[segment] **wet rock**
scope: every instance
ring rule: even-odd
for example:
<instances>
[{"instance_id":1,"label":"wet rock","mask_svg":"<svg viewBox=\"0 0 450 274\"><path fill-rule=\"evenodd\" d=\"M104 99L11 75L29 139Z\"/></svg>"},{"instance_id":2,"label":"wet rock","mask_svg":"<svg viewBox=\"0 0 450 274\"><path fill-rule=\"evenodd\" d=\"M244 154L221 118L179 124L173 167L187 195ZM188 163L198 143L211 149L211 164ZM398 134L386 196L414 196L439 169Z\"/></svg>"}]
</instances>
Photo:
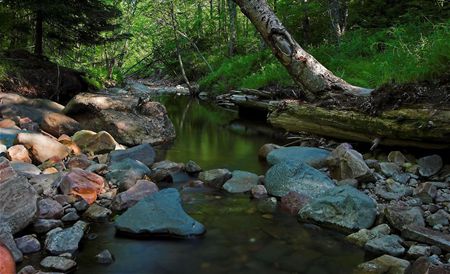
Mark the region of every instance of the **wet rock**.
<instances>
[{"instance_id":1,"label":"wet rock","mask_svg":"<svg viewBox=\"0 0 450 274\"><path fill-rule=\"evenodd\" d=\"M68 169L75 169L73 168L85 169L94 164L94 162L88 159L88 158L85 154L82 154L72 157L68 160L66 165Z\"/></svg>"},{"instance_id":2,"label":"wet rock","mask_svg":"<svg viewBox=\"0 0 450 274\"><path fill-rule=\"evenodd\" d=\"M101 264L110 264L114 262L114 259L110 251L106 249L107 250L104 250L98 254L96 256L97 262Z\"/></svg>"},{"instance_id":3,"label":"wet rock","mask_svg":"<svg viewBox=\"0 0 450 274\"><path fill-rule=\"evenodd\" d=\"M40 251L41 249L41 245L39 241L37 240L35 236L31 235L26 235L19 238L15 239L16 244L20 251L24 254L34 253Z\"/></svg>"},{"instance_id":4,"label":"wet rock","mask_svg":"<svg viewBox=\"0 0 450 274\"><path fill-rule=\"evenodd\" d=\"M425 222L423 216L423 211L418 207L411 207L399 205L392 205L387 207L386 207L384 212L387 220L390 225L397 230L401 231L405 228L403 227L408 225L413 224L417 226L425 226Z\"/></svg>"},{"instance_id":5,"label":"wet rock","mask_svg":"<svg viewBox=\"0 0 450 274\"><path fill-rule=\"evenodd\" d=\"M0 244L0 273L9 274L15 273L15 263L14 259L11 254L9 250L4 246Z\"/></svg>"},{"instance_id":6,"label":"wet rock","mask_svg":"<svg viewBox=\"0 0 450 274\"><path fill-rule=\"evenodd\" d=\"M256 185L251 188L251 193L253 198L258 199L266 198L268 194L266 189L265 186L261 185Z\"/></svg>"},{"instance_id":7,"label":"wet rock","mask_svg":"<svg viewBox=\"0 0 450 274\"><path fill-rule=\"evenodd\" d=\"M14 143L17 137L17 134L21 132L21 131L16 129L12 129L8 128L9 129L4 128L0 128L0 143L8 148L14 145Z\"/></svg>"},{"instance_id":8,"label":"wet rock","mask_svg":"<svg viewBox=\"0 0 450 274\"><path fill-rule=\"evenodd\" d=\"M430 246L422 245L413 245L408 249L407 254L407 256L410 258L416 259L423 256L430 256L431 254L431 248Z\"/></svg>"},{"instance_id":9,"label":"wet rock","mask_svg":"<svg viewBox=\"0 0 450 274\"><path fill-rule=\"evenodd\" d=\"M309 196L295 192L290 192L281 198L281 202L280 207L283 211L287 212L291 215L296 216L299 212L311 199Z\"/></svg>"},{"instance_id":10,"label":"wet rock","mask_svg":"<svg viewBox=\"0 0 450 274\"><path fill-rule=\"evenodd\" d=\"M440 209L435 213L431 215L426 218L427 223L432 227L436 226L437 225L442 225L444 226L449 224L449 220L450 216L445 210Z\"/></svg>"},{"instance_id":11,"label":"wet rock","mask_svg":"<svg viewBox=\"0 0 450 274\"><path fill-rule=\"evenodd\" d=\"M33 227L33 231L40 234L43 233L45 233L55 228L64 226L63 225L63 223L59 220L39 219L35 221L32 226Z\"/></svg>"},{"instance_id":12,"label":"wet rock","mask_svg":"<svg viewBox=\"0 0 450 274\"><path fill-rule=\"evenodd\" d=\"M45 258L40 262L41 266L48 269L66 272L73 268L77 265L75 261L63 257L57 256L49 256Z\"/></svg>"},{"instance_id":13,"label":"wet rock","mask_svg":"<svg viewBox=\"0 0 450 274\"><path fill-rule=\"evenodd\" d=\"M109 216L112 214L111 210L96 204L92 204L85 212L82 216L86 218L89 220L96 222L104 222L108 221Z\"/></svg>"},{"instance_id":14,"label":"wet rock","mask_svg":"<svg viewBox=\"0 0 450 274\"><path fill-rule=\"evenodd\" d=\"M84 199L82 199L78 201L73 204L73 207L79 212L80 212L84 211L88 209L89 205Z\"/></svg>"},{"instance_id":15,"label":"wet rock","mask_svg":"<svg viewBox=\"0 0 450 274\"><path fill-rule=\"evenodd\" d=\"M271 165L275 165L284 161L303 162L313 167L318 168L324 167L326 165L326 161L330 154L328 150L312 147L292 146L294 147L282 147L277 149L273 149L270 153L267 154L267 162Z\"/></svg>"},{"instance_id":16,"label":"wet rock","mask_svg":"<svg viewBox=\"0 0 450 274\"><path fill-rule=\"evenodd\" d=\"M257 206L258 211L262 213L273 213L276 211L278 203L276 198L274 197L266 197L268 198L261 199L258 201Z\"/></svg>"},{"instance_id":17,"label":"wet rock","mask_svg":"<svg viewBox=\"0 0 450 274\"><path fill-rule=\"evenodd\" d=\"M88 224L82 221L78 221L71 227L64 229L56 228L49 232L45 241L45 247L46 251L53 255L59 255L65 253L74 253L78 249L79 243L88 227Z\"/></svg>"},{"instance_id":18,"label":"wet rock","mask_svg":"<svg viewBox=\"0 0 450 274\"><path fill-rule=\"evenodd\" d=\"M61 221L66 222L74 222L79 220L80 219L79 215L75 212L70 212L66 214L61 218Z\"/></svg>"},{"instance_id":19,"label":"wet rock","mask_svg":"<svg viewBox=\"0 0 450 274\"><path fill-rule=\"evenodd\" d=\"M220 188L221 188L226 181L232 177L232 175L230 171L226 169L214 169L212 170L204 171L199 173L199 180L200 180L213 187Z\"/></svg>"},{"instance_id":20,"label":"wet rock","mask_svg":"<svg viewBox=\"0 0 450 274\"><path fill-rule=\"evenodd\" d=\"M361 247L364 247L367 242L374 239L390 234L390 227L386 224L381 224L369 230L370 229L362 229L357 232L351 234L346 237L346 241L347 240L352 243Z\"/></svg>"},{"instance_id":21,"label":"wet rock","mask_svg":"<svg viewBox=\"0 0 450 274\"><path fill-rule=\"evenodd\" d=\"M19 133L17 136L18 143L22 144L29 149L30 149L34 159L41 163L45 162L47 160L52 158L56 158L63 159L68 156L69 150L63 145L56 140L41 134L35 133Z\"/></svg>"},{"instance_id":22,"label":"wet rock","mask_svg":"<svg viewBox=\"0 0 450 274\"><path fill-rule=\"evenodd\" d=\"M68 115L74 118L80 123L83 128L89 128L93 130L105 130L110 133L119 143L131 146L146 143L154 145L172 142L175 137L175 131L173 125L168 116L165 107L158 102L142 101L137 97L129 96L127 97L103 94L93 94L83 93L76 96L68 103L64 111Z\"/></svg>"},{"instance_id":23,"label":"wet rock","mask_svg":"<svg viewBox=\"0 0 450 274\"><path fill-rule=\"evenodd\" d=\"M40 272L33 267L34 266L29 265L24 267L16 274L43 274L45 273L37 273ZM2 273L1 271L0 273Z\"/></svg>"},{"instance_id":24,"label":"wet rock","mask_svg":"<svg viewBox=\"0 0 450 274\"><path fill-rule=\"evenodd\" d=\"M413 225L405 226L402 232L402 236L403 238L431 245L434 245L450 253L450 236L446 233L444 233L434 230L423 227Z\"/></svg>"},{"instance_id":25,"label":"wet rock","mask_svg":"<svg viewBox=\"0 0 450 274\"><path fill-rule=\"evenodd\" d=\"M405 249L402 245L403 240L398 236L396 235L385 235L368 241L365 245L365 249L370 252L377 254L388 254L394 256L400 256L404 254L405 250Z\"/></svg>"},{"instance_id":26,"label":"wet rock","mask_svg":"<svg viewBox=\"0 0 450 274\"><path fill-rule=\"evenodd\" d=\"M185 164L185 171L189 174L196 174L201 172L202 170L202 168L195 162L191 160Z\"/></svg>"},{"instance_id":27,"label":"wet rock","mask_svg":"<svg viewBox=\"0 0 450 274\"><path fill-rule=\"evenodd\" d=\"M384 255L382 256L367 262L358 265L353 274L387 274L385 273L394 274L403 274L410 264L407 260L400 259L389 255Z\"/></svg>"},{"instance_id":28,"label":"wet rock","mask_svg":"<svg viewBox=\"0 0 450 274\"><path fill-rule=\"evenodd\" d=\"M178 163L177 163L167 160L164 161L158 162L153 164L151 168L153 173L152 173L151 177L153 181L158 182L173 182L174 175L181 172L183 168L183 165Z\"/></svg>"},{"instance_id":29,"label":"wet rock","mask_svg":"<svg viewBox=\"0 0 450 274\"><path fill-rule=\"evenodd\" d=\"M98 133L91 131L86 130L82 130L75 133L72 137L73 142L80 148L83 153L87 153L93 155L95 155L104 153L108 153L113 150L121 148L121 147L109 133L104 131L101 131Z\"/></svg>"},{"instance_id":30,"label":"wet rock","mask_svg":"<svg viewBox=\"0 0 450 274\"><path fill-rule=\"evenodd\" d=\"M138 180L135 185L126 191L118 194L114 199L111 206L112 209L118 211L126 209L131 207L141 200L145 197L154 193L158 191L158 186L154 183L150 181L146 180Z\"/></svg>"},{"instance_id":31,"label":"wet rock","mask_svg":"<svg viewBox=\"0 0 450 274\"><path fill-rule=\"evenodd\" d=\"M180 195L176 189L168 188L146 197L128 210L116 219L115 224L117 230L123 232L135 234L164 234L176 236L189 236L200 235L206 232L203 225L196 221L186 214L181 205L181 200Z\"/></svg>"},{"instance_id":32,"label":"wet rock","mask_svg":"<svg viewBox=\"0 0 450 274\"><path fill-rule=\"evenodd\" d=\"M35 219L38 210L37 203L37 194L33 187L28 182L26 178L18 176L19 177L13 177L6 181L0 184L0 210L1 222L7 225L11 229L11 233L14 234L20 231L30 224Z\"/></svg>"},{"instance_id":33,"label":"wet rock","mask_svg":"<svg viewBox=\"0 0 450 274\"><path fill-rule=\"evenodd\" d=\"M266 160L269 153L277 149L281 148L283 147L275 144L272 144L268 143L270 144L265 144L259 149L258 154L259 159L264 160Z\"/></svg>"},{"instance_id":34,"label":"wet rock","mask_svg":"<svg viewBox=\"0 0 450 274\"><path fill-rule=\"evenodd\" d=\"M364 177L370 176L371 171L364 160L362 155L351 147L351 144L344 143L339 145L336 149L332 151L328 160L332 177L337 180L352 179L358 179Z\"/></svg>"},{"instance_id":35,"label":"wet rock","mask_svg":"<svg viewBox=\"0 0 450 274\"><path fill-rule=\"evenodd\" d=\"M0 157L0 184L1 184L9 179L17 176L16 172L15 172L10 163L5 157Z\"/></svg>"},{"instance_id":36,"label":"wet rock","mask_svg":"<svg viewBox=\"0 0 450 274\"><path fill-rule=\"evenodd\" d=\"M73 134L81 129L79 123L73 119L67 116L60 113L48 113L43 116L42 122L40 123L40 127L45 131L56 137L58 137L64 134L69 135Z\"/></svg>"},{"instance_id":37,"label":"wet rock","mask_svg":"<svg viewBox=\"0 0 450 274\"><path fill-rule=\"evenodd\" d=\"M112 163L109 167L109 171L106 175L106 179L115 185L119 187L120 190L126 190L130 188L135 185L136 181L144 178L144 176L148 176L151 174L151 170L144 164L136 160L131 159L127 158L119 162Z\"/></svg>"},{"instance_id":38,"label":"wet rock","mask_svg":"<svg viewBox=\"0 0 450 274\"><path fill-rule=\"evenodd\" d=\"M429 177L438 173L441 168L443 167L443 163L442 158L438 155L434 155L428 156L421 158L417 160L417 164L419 165L419 174L424 177Z\"/></svg>"},{"instance_id":39,"label":"wet rock","mask_svg":"<svg viewBox=\"0 0 450 274\"><path fill-rule=\"evenodd\" d=\"M232 172L232 177L228 180L227 180L223 186L223 188L227 191L231 193L241 193L250 191L254 186L258 185L259 180L259 176L253 173L248 172L244 171L236 170Z\"/></svg>"},{"instance_id":40,"label":"wet rock","mask_svg":"<svg viewBox=\"0 0 450 274\"><path fill-rule=\"evenodd\" d=\"M124 150L120 150L112 151L109 155L110 162L119 162L127 158L136 160L148 166L150 166L154 163L156 154L155 155L155 150L153 148L150 144L143 144Z\"/></svg>"},{"instance_id":41,"label":"wet rock","mask_svg":"<svg viewBox=\"0 0 450 274\"><path fill-rule=\"evenodd\" d=\"M385 162L381 162L380 165L381 172L385 175L389 177L391 177L402 172L401 167L396 164L397 163Z\"/></svg>"},{"instance_id":42,"label":"wet rock","mask_svg":"<svg viewBox=\"0 0 450 274\"><path fill-rule=\"evenodd\" d=\"M438 265L434 264L432 259L429 257L420 257L410 265L410 267L406 270L405 274L446 274L450 273L450 267L447 265Z\"/></svg>"},{"instance_id":43,"label":"wet rock","mask_svg":"<svg viewBox=\"0 0 450 274\"><path fill-rule=\"evenodd\" d=\"M43 199L38 202L39 214L39 218L42 219L59 219L63 216L64 212L64 210L61 204L54 200L49 198L45 198L47 199Z\"/></svg>"},{"instance_id":44,"label":"wet rock","mask_svg":"<svg viewBox=\"0 0 450 274\"><path fill-rule=\"evenodd\" d=\"M310 221L329 227L335 228L347 232L371 227L375 221L377 210L377 205L370 197L354 188L349 186L340 186L329 190L324 193L319 197L313 200L300 210L299 214L299 218L304 221Z\"/></svg>"},{"instance_id":45,"label":"wet rock","mask_svg":"<svg viewBox=\"0 0 450 274\"><path fill-rule=\"evenodd\" d=\"M401 166L407 162L407 160L405 156L399 151L391 151L388 156L388 161L391 162L392 162L400 166Z\"/></svg>"},{"instance_id":46,"label":"wet rock","mask_svg":"<svg viewBox=\"0 0 450 274\"><path fill-rule=\"evenodd\" d=\"M434 183L428 182L424 182L426 183L419 184L414 191L414 196L420 198L423 203L432 203L437 194L437 189L435 185L432 184Z\"/></svg>"},{"instance_id":47,"label":"wet rock","mask_svg":"<svg viewBox=\"0 0 450 274\"><path fill-rule=\"evenodd\" d=\"M12 167L18 175L24 176L28 178L31 178L37 175L41 174L41 170L39 168L32 164L21 162L12 162L10 163Z\"/></svg>"},{"instance_id":48,"label":"wet rock","mask_svg":"<svg viewBox=\"0 0 450 274\"><path fill-rule=\"evenodd\" d=\"M59 186L62 193L66 195L72 194L80 197L90 204L92 204L97 199L97 195L102 192L106 182L104 178L96 174L85 171L81 169L75 168L63 177Z\"/></svg>"},{"instance_id":49,"label":"wet rock","mask_svg":"<svg viewBox=\"0 0 450 274\"><path fill-rule=\"evenodd\" d=\"M27 149L22 145L17 145L10 147L8 150L8 156L11 161L16 161L20 162L31 163L32 161L30 157Z\"/></svg>"},{"instance_id":50,"label":"wet rock","mask_svg":"<svg viewBox=\"0 0 450 274\"><path fill-rule=\"evenodd\" d=\"M326 190L331 189L336 186L334 184L326 175L302 162L282 162L270 168L266 174L265 183L266 188L269 194L280 197L285 195L292 191L312 197L317 197L323 194Z\"/></svg>"}]
</instances>

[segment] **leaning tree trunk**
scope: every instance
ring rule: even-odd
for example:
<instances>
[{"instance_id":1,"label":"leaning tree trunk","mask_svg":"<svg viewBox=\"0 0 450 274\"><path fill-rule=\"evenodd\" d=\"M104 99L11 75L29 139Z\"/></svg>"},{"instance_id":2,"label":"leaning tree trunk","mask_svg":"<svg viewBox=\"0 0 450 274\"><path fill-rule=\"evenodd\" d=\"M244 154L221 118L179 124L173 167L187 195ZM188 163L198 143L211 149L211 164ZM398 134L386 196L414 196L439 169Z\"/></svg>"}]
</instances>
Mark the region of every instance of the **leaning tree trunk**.
<instances>
[{"instance_id":1,"label":"leaning tree trunk","mask_svg":"<svg viewBox=\"0 0 450 274\"><path fill-rule=\"evenodd\" d=\"M337 91L360 96L368 96L372 90L353 86L336 76L302 48L293 38L273 12L265 0L234 0L241 9L243 13L247 16L261 34L264 40L272 50L273 53L286 68L296 83L300 85L307 99L311 100L319 96L325 92Z\"/></svg>"}]
</instances>

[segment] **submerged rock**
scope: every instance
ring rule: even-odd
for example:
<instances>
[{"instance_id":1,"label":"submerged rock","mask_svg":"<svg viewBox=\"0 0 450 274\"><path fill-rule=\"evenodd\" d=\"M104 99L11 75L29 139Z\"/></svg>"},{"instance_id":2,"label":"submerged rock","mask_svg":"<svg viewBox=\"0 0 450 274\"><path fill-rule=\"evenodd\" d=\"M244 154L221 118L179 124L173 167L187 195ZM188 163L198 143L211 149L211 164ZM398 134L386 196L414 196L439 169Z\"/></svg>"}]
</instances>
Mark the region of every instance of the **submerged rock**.
<instances>
[{"instance_id":1,"label":"submerged rock","mask_svg":"<svg viewBox=\"0 0 450 274\"><path fill-rule=\"evenodd\" d=\"M254 186L258 185L259 180L259 176L253 173L248 172L244 171L236 170L232 172L232 178L225 182L223 186L224 189L231 193L241 193L250 191Z\"/></svg>"},{"instance_id":2,"label":"submerged rock","mask_svg":"<svg viewBox=\"0 0 450 274\"><path fill-rule=\"evenodd\" d=\"M16 172L15 172L10 163L5 157L0 157L0 184L1 184L9 179L17 176Z\"/></svg>"},{"instance_id":3,"label":"submerged rock","mask_svg":"<svg viewBox=\"0 0 450 274\"><path fill-rule=\"evenodd\" d=\"M114 260L113 256L110 251L106 249L107 250L103 250L103 251L96 255L97 262L101 264L110 264L114 262Z\"/></svg>"},{"instance_id":4,"label":"submerged rock","mask_svg":"<svg viewBox=\"0 0 450 274\"><path fill-rule=\"evenodd\" d=\"M213 187L220 188L221 188L226 181L232 177L232 175L230 171L226 169L214 169L212 170L211 170L200 172L199 176L199 180L200 180L209 185Z\"/></svg>"},{"instance_id":5,"label":"submerged rock","mask_svg":"<svg viewBox=\"0 0 450 274\"><path fill-rule=\"evenodd\" d=\"M270 165L274 165L286 161L303 162L311 166L316 168L320 168L326 165L326 161L330 154L328 150L312 147L292 146L294 147L284 147L272 150L267 156L267 161Z\"/></svg>"},{"instance_id":6,"label":"submerged rock","mask_svg":"<svg viewBox=\"0 0 450 274\"><path fill-rule=\"evenodd\" d=\"M284 196L292 191L309 196L314 198L319 196L327 190L335 187L334 183L326 175L319 171L302 162L283 162L276 164L266 172L265 183L266 188L269 194L280 197Z\"/></svg>"},{"instance_id":7,"label":"submerged rock","mask_svg":"<svg viewBox=\"0 0 450 274\"><path fill-rule=\"evenodd\" d=\"M370 228L373 224L375 220L377 211L377 205L370 197L354 188L349 186L341 186L328 190L319 197L313 200L299 211L299 218L304 221L309 221L348 232L365 228Z\"/></svg>"},{"instance_id":8,"label":"submerged rock","mask_svg":"<svg viewBox=\"0 0 450 274\"><path fill-rule=\"evenodd\" d=\"M169 188L146 197L134 206L130 208L123 214L116 219L115 224L117 231L135 234L162 234L172 236L179 236L186 237L204 234L205 230L204 226L186 214L181 205L181 200L179 192L175 189Z\"/></svg>"}]
</instances>

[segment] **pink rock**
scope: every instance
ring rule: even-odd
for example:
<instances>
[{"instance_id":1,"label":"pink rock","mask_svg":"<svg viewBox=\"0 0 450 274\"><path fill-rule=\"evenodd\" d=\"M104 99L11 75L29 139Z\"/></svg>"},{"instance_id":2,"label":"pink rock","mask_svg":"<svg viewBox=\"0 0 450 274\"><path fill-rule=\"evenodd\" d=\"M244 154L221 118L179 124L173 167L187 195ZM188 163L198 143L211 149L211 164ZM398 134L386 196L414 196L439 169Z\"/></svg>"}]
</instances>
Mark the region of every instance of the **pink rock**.
<instances>
[{"instance_id":1,"label":"pink rock","mask_svg":"<svg viewBox=\"0 0 450 274\"><path fill-rule=\"evenodd\" d=\"M8 155L10 160L13 161L23 162L28 163L32 163L32 161L29 155L29 153L27 149L22 145L17 145L10 147L8 150Z\"/></svg>"},{"instance_id":2,"label":"pink rock","mask_svg":"<svg viewBox=\"0 0 450 274\"><path fill-rule=\"evenodd\" d=\"M80 130L80 126L77 121L65 115L58 113L48 113L43 116L43 119L40 125L43 130L47 132L56 137L59 137L64 134L71 135Z\"/></svg>"},{"instance_id":3,"label":"pink rock","mask_svg":"<svg viewBox=\"0 0 450 274\"><path fill-rule=\"evenodd\" d=\"M308 196L300 194L296 192L289 192L289 193L281 198L281 208L282 210L287 212L292 215L297 215L300 210L301 209L311 200Z\"/></svg>"},{"instance_id":4,"label":"pink rock","mask_svg":"<svg viewBox=\"0 0 450 274\"><path fill-rule=\"evenodd\" d=\"M21 144L30 149L34 159L42 163L51 158L56 157L60 159L63 159L68 156L69 150L68 148L61 144L56 140L42 134L34 133L19 133L17 136L17 141Z\"/></svg>"},{"instance_id":5,"label":"pink rock","mask_svg":"<svg viewBox=\"0 0 450 274\"><path fill-rule=\"evenodd\" d=\"M4 157L0 157L0 184L4 182L13 177L17 176L16 172L14 170L11 166L8 160Z\"/></svg>"},{"instance_id":6,"label":"pink rock","mask_svg":"<svg viewBox=\"0 0 450 274\"><path fill-rule=\"evenodd\" d=\"M63 177L60 185L60 189L62 193L66 195L70 194L74 195L79 196L83 199L90 204L94 203L96 201L97 197L103 190L106 182L104 178L94 173L85 171L79 168L75 168L70 172Z\"/></svg>"},{"instance_id":7,"label":"pink rock","mask_svg":"<svg viewBox=\"0 0 450 274\"><path fill-rule=\"evenodd\" d=\"M130 188L126 191L118 194L115 198L112 203L112 208L115 210L122 210L130 207L134 205L142 199L147 196L158 191L158 188L156 184L150 181L146 180L138 180L135 185Z\"/></svg>"}]
</instances>

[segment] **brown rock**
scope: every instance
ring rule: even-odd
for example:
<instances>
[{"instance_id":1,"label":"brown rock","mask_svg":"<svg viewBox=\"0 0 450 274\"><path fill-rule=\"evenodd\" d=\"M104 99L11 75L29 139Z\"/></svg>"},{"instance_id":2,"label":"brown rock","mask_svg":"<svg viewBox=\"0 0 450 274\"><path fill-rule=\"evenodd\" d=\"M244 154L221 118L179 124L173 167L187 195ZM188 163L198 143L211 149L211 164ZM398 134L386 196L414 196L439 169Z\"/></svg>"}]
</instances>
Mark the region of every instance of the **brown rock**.
<instances>
[{"instance_id":1,"label":"brown rock","mask_svg":"<svg viewBox=\"0 0 450 274\"><path fill-rule=\"evenodd\" d=\"M56 137L58 137L64 134L71 135L80 130L81 129L79 123L75 120L65 115L58 113L46 113L43 117L40 127L45 131Z\"/></svg>"},{"instance_id":2,"label":"brown rock","mask_svg":"<svg viewBox=\"0 0 450 274\"><path fill-rule=\"evenodd\" d=\"M0 121L0 128L17 128L17 126L15 122L13 120L9 119L5 119Z\"/></svg>"},{"instance_id":3,"label":"brown rock","mask_svg":"<svg viewBox=\"0 0 450 274\"><path fill-rule=\"evenodd\" d=\"M91 165L92 163L85 154L80 154L80 155L70 158L68 162L67 163L67 168L71 169L76 168L85 169Z\"/></svg>"},{"instance_id":4,"label":"brown rock","mask_svg":"<svg viewBox=\"0 0 450 274\"><path fill-rule=\"evenodd\" d=\"M82 152L95 155L98 154L108 153L114 150L120 146L108 132L102 131L98 133L91 131L86 130L82 130L77 132L72 136L72 140L78 145Z\"/></svg>"},{"instance_id":5,"label":"brown rock","mask_svg":"<svg viewBox=\"0 0 450 274\"><path fill-rule=\"evenodd\" d=\"M266 159L268 154L272 151L281 147L281 146L274 144L265 144L259 149L258 153L258 157L262 160L264 160Z\"/></svg>"},{"instance_id":6,"label":"brown rock","mask_svg":"<svg viewBox=\"0 0 450 274\"><path fill-rule=\"evenodd\" d=\"M23 162L28 163L32 163L32 161L29 155L29 153L27 149L22 145L17 145L10 147L8 150L8 155L10 160L13 161Z\"/></svg>"},{"instance_id":7,"label":"brown rock","mask_svg":"<svg viewBox=\"0 0 450 274\"><path fill-rule=\"evenodd\" d=\"M61 144L56 140L44 135L35 133L19 133L17 136L17 141L21 144L30 149L33 156L38 162L42 163L51 158L56 157L60 159L63 159L68 156L69 150L65 146Z\"/></svg>"},{"instance_id":8,"label":"brown rock","mask_svg":"<svg viewBox=\"0 0 450 274\"><path fill-rule=\"evenodd\" d=\"M75 155L79 155L82 153L80 148L79 147L72 139L72 138L66 135L61 135L58 139L59 142L68 148L71 154Z\"/></svg>"},{"instance_id":9,"label":"brown rock","mask_svg":"<svg viewBox=\"0 0 450 274\"><path fill-rule=\"evenodd\" d=\"M81 169L75 168L70 172L63 177L60 186L62 193L67 195L70 194L79 196L85 200L90 204L94 203L97 198L97 195L101 193L103 189L106 182L104 178L94 173L88 172Z\"/></svg>"}]
</instances>

